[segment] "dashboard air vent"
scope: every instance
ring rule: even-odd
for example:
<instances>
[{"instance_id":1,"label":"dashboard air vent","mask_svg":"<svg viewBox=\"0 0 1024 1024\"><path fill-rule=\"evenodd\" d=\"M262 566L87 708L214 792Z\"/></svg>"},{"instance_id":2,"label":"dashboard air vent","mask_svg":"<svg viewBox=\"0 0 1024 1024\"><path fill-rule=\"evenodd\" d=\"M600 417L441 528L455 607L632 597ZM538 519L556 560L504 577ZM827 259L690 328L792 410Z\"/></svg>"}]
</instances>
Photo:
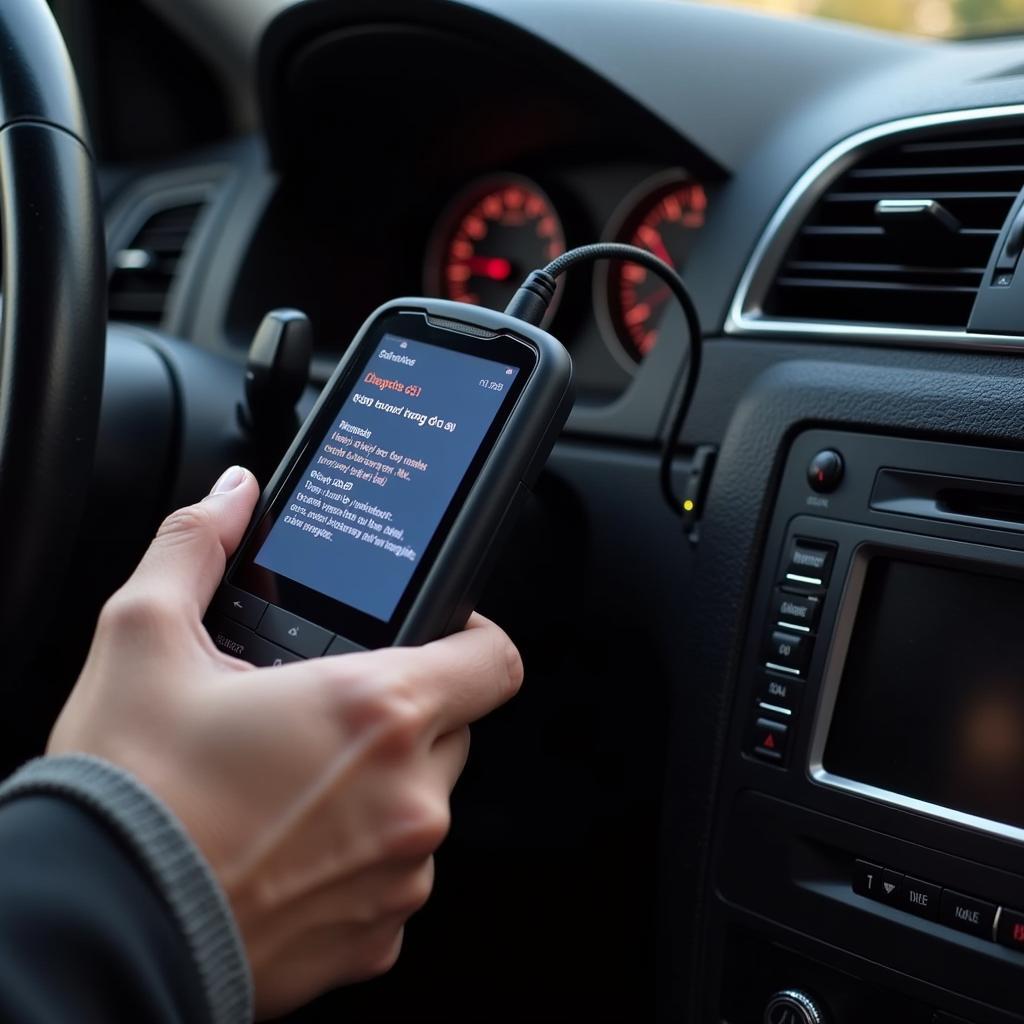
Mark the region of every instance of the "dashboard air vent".
<instances>
[{"instance_id":1,"label":"dashboard air vent","mask_svg":"<svg viewBox=\"0 0 1024 1024\"><path fill-rule=\"evenodd\" d=\"M763 305L765 317L958 330L965 329L991 252L1012 204L1024 182L1024 127L912 137L868 153L840 176L817 201L789 247Z\"/></svg>"},{"instance_id":2,"label":"dashboard air vent","mask_svg":"<svg viewBox=\"0 0 1024 1024\"><path fill-rule=\"evenodd\" d=\"M163 208L149 215L127 245L115 252L109 290L109 314L112 319L145 324L160 324L163 320L169 293L192 232L205 204L201 202L190 202Z\"/></svg>"}]
</instances>

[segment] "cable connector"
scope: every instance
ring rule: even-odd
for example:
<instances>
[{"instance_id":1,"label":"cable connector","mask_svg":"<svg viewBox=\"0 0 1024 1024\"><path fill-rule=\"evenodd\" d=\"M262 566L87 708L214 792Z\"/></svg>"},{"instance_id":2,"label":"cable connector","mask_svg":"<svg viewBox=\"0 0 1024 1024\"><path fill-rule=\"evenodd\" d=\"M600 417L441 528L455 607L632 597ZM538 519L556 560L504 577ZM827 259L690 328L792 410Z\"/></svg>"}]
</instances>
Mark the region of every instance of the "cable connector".
<instances>
[{"instance_id":1,"label":"cable connector","mask_svg":"<svg viewBox=\"0 0 1024 1024\"><path fill-rule=\"evenodd\" d=\"M556 279L544 270L534 270L528 275L511 300L505 310L506 315L514 317L534 326L540 326L549 308L556 289Z\"/></svg>"},{"instance_id":2,"label":"cable connector","mask_svg":"<svg viewBox=\"0 0 1024 1024\"><path fill-rule=\"evenodd\" d=\"M540 326L554 296L557 278L575 265L603 260L621 260L638 264L661 278L669 288L682 308L687 326L689 347L682 387L663 442L660 464L660 479L663 495L673 512L687 520L695 505L691 508L676 494L672 479L672 465L684 422L692 401L700 371L702 352L702 335L696 307L681 277L674 268L649 251L621 243L597 243L572 249L555 258L542 269L532 271L507 306L505 313L536 326Z\"/></svg>"}]
</instances>

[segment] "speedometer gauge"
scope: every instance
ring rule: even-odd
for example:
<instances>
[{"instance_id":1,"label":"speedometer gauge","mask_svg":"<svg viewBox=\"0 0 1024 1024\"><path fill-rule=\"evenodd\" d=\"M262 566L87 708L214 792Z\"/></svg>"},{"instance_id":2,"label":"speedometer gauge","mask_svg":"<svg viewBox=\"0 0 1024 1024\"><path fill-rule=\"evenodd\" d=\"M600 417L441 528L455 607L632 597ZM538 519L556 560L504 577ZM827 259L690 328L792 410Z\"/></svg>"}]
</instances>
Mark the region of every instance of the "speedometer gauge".
<instances>
[{"instance_id":1,"label":"speedometer gauge","mask_svg":"<svg viewBox=\"0 0 1024 1024\"><path fill-rule=\"evenodd\" d=\"M637 246L652 252L678 271L682 271L699 228L703 226L707 202L704 187L680 170L672 170L647 180L628 197L613 217L605 238ZM632 370L656 345L664 314L672 299L670 290L659 278L636 264L616 262L612 264L599 264L595 277L595 299L597 315L607 342L618 360Z\"/></svg>"},{"instance_id":2,"label":"speedometer gauge","mask_svg":"<svg viewBox=\"0 0 1024 1024\"><path fill-rule=\"evenodd\" d=\"M525 276L563 253L566 247L562 224L548 196L534 181L518 175L503 174L476 181L458 195L438 224L429 248L426 271L426 284L428 292L452 300L499 309L505 308ZM553 315L562 287L559 281L559 289L549 310L547 320Z\"/></svg>"}]
</instances>

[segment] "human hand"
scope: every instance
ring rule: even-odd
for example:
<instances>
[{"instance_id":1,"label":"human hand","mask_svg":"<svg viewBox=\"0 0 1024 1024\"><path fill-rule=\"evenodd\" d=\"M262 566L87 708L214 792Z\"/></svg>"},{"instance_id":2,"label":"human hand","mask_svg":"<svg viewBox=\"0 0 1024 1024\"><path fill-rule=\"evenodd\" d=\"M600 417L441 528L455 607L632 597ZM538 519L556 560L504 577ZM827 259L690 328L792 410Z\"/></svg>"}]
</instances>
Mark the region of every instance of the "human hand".
<instances>
[{"instance_id":1,"label":"human hand","mask_svg":"<svg viewBox=\"0 0 1024 1024\"><path fill-rule=\"evenodd\" d=\"M449 827L449 797L468 753L468 725L514 695L522 679L521 661L513 645L499 627L476 615L463 632L419 648L397 648L325 658L258 670L217 650L201 624L202 615L250 518L259 493L253 475L236 467L227 471L207 498L168 517L135 573L105 605L81 675L50 736L48 753L91 753L127 770L169 805L203 853L226 893L242 934L254 979L257 1014L277 1015L332 987L385 972L398 956L405 922L427 899L433 883L433 855Z\"/></svg>"}]
</instances>

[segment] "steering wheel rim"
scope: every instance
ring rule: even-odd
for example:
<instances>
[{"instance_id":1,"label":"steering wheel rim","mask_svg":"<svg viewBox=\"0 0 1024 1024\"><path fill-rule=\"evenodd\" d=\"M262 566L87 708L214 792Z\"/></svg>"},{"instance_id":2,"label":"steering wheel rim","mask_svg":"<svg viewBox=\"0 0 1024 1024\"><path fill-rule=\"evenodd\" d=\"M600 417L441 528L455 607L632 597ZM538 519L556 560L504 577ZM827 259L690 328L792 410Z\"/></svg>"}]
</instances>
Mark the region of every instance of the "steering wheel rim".
<instances>
[{"instance_id":1,"label":"steering wheel rim","mask_svg":"<svg viewBox=\"0 0 1024 1024\"><path fill-rule=\"evenodd\" d=\"M106 326L106 264L101 208L83 111L74 74L61 34L44 0L4 0L0 5L0 213L3 251L2 310L0 317L0 652L0 687L17 681L48 624L77 539L92 474L102 390Z\"/></svg>"}]
</instances>

